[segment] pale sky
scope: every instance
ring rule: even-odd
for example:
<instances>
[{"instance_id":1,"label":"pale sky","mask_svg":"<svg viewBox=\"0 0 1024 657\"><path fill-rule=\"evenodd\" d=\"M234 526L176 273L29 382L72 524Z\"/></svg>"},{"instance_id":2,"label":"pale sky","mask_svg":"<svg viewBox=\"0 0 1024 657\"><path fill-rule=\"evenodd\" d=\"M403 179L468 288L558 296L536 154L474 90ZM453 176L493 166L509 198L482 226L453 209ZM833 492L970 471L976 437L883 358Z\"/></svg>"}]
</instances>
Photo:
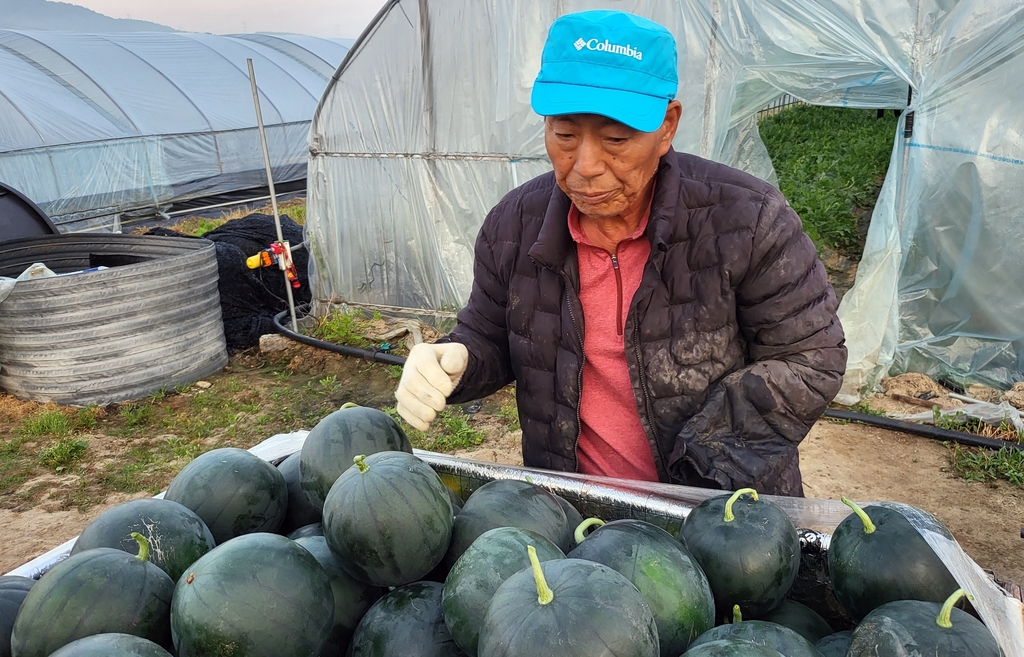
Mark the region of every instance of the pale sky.
<instances>
[{"instance_id":1,"label":"pale sky","mask_svg":"<svg viewBox=\"0 0 1024 657\"><path fill-rule=\"evenodd\" d=\"M160 23L179 30L206 32L218 34L251 32L287 32L324 37L357 38L386 0L62 0L116 18L129 18Z\"/></svg>"}]
</instances>

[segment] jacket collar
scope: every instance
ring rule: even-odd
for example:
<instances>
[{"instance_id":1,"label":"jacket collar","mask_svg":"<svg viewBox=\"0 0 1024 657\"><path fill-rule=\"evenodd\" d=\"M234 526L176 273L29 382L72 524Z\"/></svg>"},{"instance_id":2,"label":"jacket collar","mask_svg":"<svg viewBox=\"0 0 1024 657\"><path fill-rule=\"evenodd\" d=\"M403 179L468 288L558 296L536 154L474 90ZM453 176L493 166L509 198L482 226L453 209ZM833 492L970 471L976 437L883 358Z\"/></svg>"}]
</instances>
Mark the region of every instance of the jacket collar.
<instances>
[{"instance_id":1,"label":"jacket collar","mask_svg":"<svg viewBox=\"0 0 1024 657\"><path fill-rule=\"evenodd\" d=\"M556 183L553 187L537 239L527 254L539 265L557 272L561 271L569 254L574 252L574 243L569 230L567 220L571 201ZM671 148L661 159L656 176L656 186L647 231L653 249L664 251L672 231L672 220L676 216L679 196L680 175L675 150Z\"/></svg>"}]
</instances>

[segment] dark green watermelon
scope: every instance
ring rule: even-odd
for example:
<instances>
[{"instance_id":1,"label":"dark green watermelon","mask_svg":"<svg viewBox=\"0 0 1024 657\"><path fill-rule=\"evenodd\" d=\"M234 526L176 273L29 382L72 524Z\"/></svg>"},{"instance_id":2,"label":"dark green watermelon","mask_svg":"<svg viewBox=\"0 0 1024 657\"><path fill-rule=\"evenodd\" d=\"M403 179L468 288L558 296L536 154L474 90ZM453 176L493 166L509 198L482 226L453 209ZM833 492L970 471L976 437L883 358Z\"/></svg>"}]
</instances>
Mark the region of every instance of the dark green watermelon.
<instances>
[{"instance_id":1,"label":"dark green watermelon","mask_svg":"<svg viewBox=\"0 0 1024 657\"><path fill-rule=\"evenodd\" d=\"M759 500L754 489L742 489L732 494L725 494L704 500L688 514L680 532L680 538L700 565L710 584L719 618L730 616L735 605L739 605L746 615L756 617L766 613L782 602L795 580L800 564L800 548L797 530L788 516L778 505L766 500Z\"/></svg>"},{"instance_id":2,"label":"dark green watermelon","mask_svg":"<svg viewBox=\"0 0 1024 657\"><path fill-rule=\"evenodd\" d=\"M453 513L446 487L428 465L413 455L403 452L385 451L363 457L357 456L355 465L341 475L331 489L324 506L324 534L328 544L348 574L359 581L378 586L398 586L419 580L433 570L444 558L452 533Z\"/></svg>"},{"instance_id":3,"label":"dark green watermelon","mask_svg":"<svg viewBox=\"0 0 1024 657\"><path fill-rule=\"evenodd\" d=\"M285 480L288 491L288 503L284 521L279 531L283 534L288 534L302 527L323 521L320 508L311 504L306 497L301 486L300 464L301 452L296 452L279 464L278 468Z\"/></svg>"},{"instance_id":4,"label":"dark green watermelon","mask_svg":"<svg viewBox=\"0 0 1024 657\"><path fill-rule=\"evenodd\" d=\"M959 589L942 604L913 600L904 600L885 603L869 613L853 631L847 653L848 657L977 657L1001 657L1003 654L993 636L981 621L953 606L964 593Z\"/></svg>"},{"instance_id":5,"label":"dark green watermelon","mask_svg":"<svg viewBox=\"0 0 1024 657\"><path fill-rule=\"evenodd\" d=\"M74 641L53 653L50 657L172 657L169 653L157 644L142 638L122 633L106 633L94 635Z\"/></svg>"},{"instance_id":6,"label":"dark green watermelon","mask_svg":"<svg viewBox=\"0 0 1024 657\"><path fill-rule=\"evenodd\" d=\"M220 545L193 564L175 585L170 617L174 645L179 657L204 657L212 655L243 655L247 657L307 657L320 654L332 631L335 603L328 575L310 552L283 536L267 533L253 533L238 537Z\"/></svg>"},{"instance_id":7,"label":"dark green watermelon","mask_svg":"<svg viewBox=\"0 0 1024 657\"><path fill-rule=\"evenodd\" d=\"M282 525L287 509L287 487L283 476L276 467L247 451L237 448L220 448L202 454L187 465L171 482L164 497L190 508L205 522L218 544L240 535L257 532L276 532Z\"/></svg>"},{"instance_id":8,"label":"dark green watermelon","mask_svg":"<svg viewBox=\"0 0 1024 657\"><path fill-rule=\"evenodd\" d=\"M478 649L478 657L520 657L528 655L568 657L593 657L597 655L613 655L617 657L658 657L660 652L657 628L651 610L638 590L620 573L602 564L578 559L558 559L540 563L532 546L529 550L532 567L512 575L495 591L480 630Z\"/></svg>"},{"instance_id":9,"label":"dark green watermelon","mask_svg":"<svg viewBox=\"0 0 1024 657\"><path fill-rule=\"evenodd\" d=\"M372 454L385 451L400 451L412 454L411 444L399 424L384 412L371 408L355 406L341 409L321 419L307 435L300 453L300 466L301 486L310 504L317 509L323 509L325 501L333 485L340 475L351 467L355 456Z\"/></svg>"},{"instance_id":10,"label":"dark green watermelon","mask_svg":"<svg viewBox=\"0 0 1024 657\"><path fill-rule=\"evenodd\" d=\"M846 657L852 636L852 630L843 630L824 637L815 643L815 648L820 652L822 657Z\"/></svg>"},{"instance_id":11,"label":"dark green watermelon","mask_svg":"<svg viewBox=\"0 0 1024 657\"><path fill-rule=\"evenodd\" d=\"M442 606L445 622L455 641L470 657L476 657L480 627L494 593L510 576L530 566L527 545L533 545L537 552L538 560L545 561L564 558L563 552L549 540L533 531L512 527L501 527L487 531L475 540L455 564L444 581Z\"/></svg>"},{"instance_id":12,"label":"dark green watermelon","mask_svg":"<svg viewBox=\"0 0 1024 657\"><path fill-rule=\"evenodd\" d=\"M373 603L385 593L384 589L359 582L351 578L342 568L337 558L330 550L324 536L309 536L296 539L296 543L311 553L325 570L330 581L335 604L333 625L331 635L318 657L340 657L344 655L356 626Z\"/></svg>"},{"instance_id":13,"label":"dark green watermelon","mask_svg":"<svg viewBox=\"0 0 1024 657\"><path fill-rule=\"evenodd\" d=\"M798 633L784 626L765 621L753 620L735 622L714 627L697 638L691 645L693 647L722 640L734 640L750 642L776 651L787 657L821 657L814 645Z\"/></svg>"},{"instance_id":14,"label":"dark green watermelon","mask_svg":"<svg viewBox=\"0 0 1024 657\"><path fill-rule=\"evenodd\" d=\"M513 480L494 480L483 485L470 495L454 523L451 544L446 560L451 566L478 537L488 530L504 526L513 526L534 531L551 541L564 552L568 552L574 544L562 506L554 496L544 489L531 483Z\"/></svg>"},{"instance_id":15,"label":"dark green watermelon","mask_svg":"<svg viewBox=\"0 0 1024 657\"><path fill-rule=\"evenodd\" d=\"M18 576L0 576L0 657L11 657L11 634L18 611L29 591L37 581L32 579Z\"/></svg>"},{"instance_id":16,"label":"dark green watermelon","mask_svg":"<svg viewBox=\"0 0 1024 657\"><path fill-rule=\"evenodd\" d=\"M294 540L300 538L312 536L322 536L324 535L322 523L318 522L318 523L307 525L296 529L287 535L287 538Z\"/></svg>"},{"instance_id":17,"label":"dark green watermelon","mask_svg":"<svg viewBox=\"0 0 1024 657\"><path fill-rule=\"evenodd\" d=\"M551 493L559 503L563 510L566 516L566 523L571 535L575 535L576 528L585 520L574 505L564 498L556 494ZM574 540L573 547L576 544Z\"/></svg>"},{"instance_id":18,"label":"dark green watermelon","mask_svg":"<svg viewBox=\"0 0 1024 657\"><path fill-rule=\"evenodd\" d=\"M162 569L147 561L148 549L142 536L135 533L134 538L143 546L138 557L116 548L97 548L77 554L55 565L28 593L17 616L12 633L12 654L16 657L47 657L60 648L78 639L100 633L124 633L142 637L163 646L170 646L169 615L174 583Z\"/></svg>"},{"instance_id":19,"label":"dark green watermelon","mask_svg":"<svg viewBox=\"0 0 1024 657\"><path fill-rule=\"evenodd\" d=\"M725 639L702 644L691 647L682 657L788 657L770 648L747 641L731 639Z\"/></svg>"},{"instance_id":20,"label":"dark green watermelon","mask_svg":"<svg viewBox=\"0 0 1024 657\"><path fill-rule=\"evenodd\" d=\"M131 536L133 531L145 536L149 544L149 560L167 573L175 582L184 570L216 545L215 539L202 519L190 509L176 502L164 499L145 498L122 503L104 511L83 530L71 550L71 556L96 547L107 547L120 549L134 555L138 553L139 545Z\"/></svg>"},{"instance_id":21,"label":"dark green watermelon","mask_svg":"<svg viewBox=\"0 0 1024 657\"><path fill-rule=\"evenodd\" d=\"M356 629L351 642L348 657L460 657L464 655L452 638L442 618L441 607L442 584L434 582L415 582L394 589L374 604L365 614Z\"/></svg>"},{"instance_id":22,"label":"dark green watermelon","mask_svg":"<svg viewBox=\"0 0 1024 657\"><path fill-rule=\"evenodd\" d=\"M815 643L824 637L830 635L833 631L828 622L813 610L803 604L787 599L767 614L763 615L758 619L779 624L794 630L809 641Z\"/></svg>"},{"instance_id":23,"label":"dark green watermelon","mask_svg":"<svg viewBox=\"0 0 1024 657\"><path fill-rule=\"evenodd\" d=\"M662 657L677 657L684 652L693 640L714 626L715 605L708 582L701 568L685 548L672 536L659 527L639 520L618 520L603 525L591 534L566 556L570 558L584 559L604 564L624 575L640 592L652 610L658 629Z\"/></svg>"},{"instance_id":24,"label":"dark green watermelon","mask_svg":"<svg viewBox=\"0 0 1024 657\"><path fill-rule=\"evenodd\" d=\"M959 586L950 572L920 534L905 517L904 512L927 518L935 530L951 538L948 531L933 517L918 509L904 505L884 504L869 505L862 510L845 498L841 500L855 510L841 522L832 534L828 555L828 567L836 597L849 614L856 620L862 619L871 611L884 603L900 600L917 600L941 603Z\"/></svg>"},{"instance_id":25,"label":"dark green watermelon","mask_svg":"<svg viewBox=\"0 0 1024 657\"><path fill-rule=\"evenodd\" d=\"M465 501L454 491L450 488L446 486L449 496L451 502L454 510L456 510L456 515L459 509L460 511Z\"/></svg>"}]
</instances>

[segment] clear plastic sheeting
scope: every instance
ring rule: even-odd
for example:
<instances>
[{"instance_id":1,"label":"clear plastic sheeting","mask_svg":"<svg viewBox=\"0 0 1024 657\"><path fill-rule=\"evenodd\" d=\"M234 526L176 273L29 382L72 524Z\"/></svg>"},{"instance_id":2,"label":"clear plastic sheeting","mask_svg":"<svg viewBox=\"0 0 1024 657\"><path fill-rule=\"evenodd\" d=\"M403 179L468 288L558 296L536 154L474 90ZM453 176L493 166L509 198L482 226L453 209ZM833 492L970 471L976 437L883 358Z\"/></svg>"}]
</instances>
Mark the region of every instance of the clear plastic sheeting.
<instances>
[{"instance_id":1,"label":"clear plastic sheeting","mask_svg":"<svg viewBox=\"0 0 1024 657\"><path fill-rule=\"evenodd\" d=\"M1024 260L1014 255L1024 240L1024 206L1017 197L1024 177L1024 85L1024 5L1014 0L864 0L854 3L837 0L564 0L539 3L525 0L392 0L382 10L342 64L320 102L312 127L307 234L313 249L311 278L318 307L341 302L396 306L424 311L457 310L471 290L473 241L487 211L509 190L549 168L542 140L542 120L530 110L529 98L549 24L560 14L595 8L622 9L665 24L677 37L683 117L674 147L775 180L773 168L757 131L756 112L785 93L814 105L905 109L894 142L888 176L874 213L857 279L840 308L850 355L842 401L851 403L892 369L924 372L1005 387L1024 378Z\"/></svg>"},{"instance_id":2,"label":"clear plastic sheeting","mask_svg":"<svg viewBox=\"0 0 1024 657\"><path fill-rule=\"evenodd\" d=\"M351 42L292 35L256 34L226 36L192 33L130 33L106 35L0 29L0 179L37 203L63 232L90 227L111 227L120 213L143 210L161 210L173 202L267 185L246 61L253 58L276 183L303 179L306 173L309 122L320 97Z\"/></svg>"}]
</instances>

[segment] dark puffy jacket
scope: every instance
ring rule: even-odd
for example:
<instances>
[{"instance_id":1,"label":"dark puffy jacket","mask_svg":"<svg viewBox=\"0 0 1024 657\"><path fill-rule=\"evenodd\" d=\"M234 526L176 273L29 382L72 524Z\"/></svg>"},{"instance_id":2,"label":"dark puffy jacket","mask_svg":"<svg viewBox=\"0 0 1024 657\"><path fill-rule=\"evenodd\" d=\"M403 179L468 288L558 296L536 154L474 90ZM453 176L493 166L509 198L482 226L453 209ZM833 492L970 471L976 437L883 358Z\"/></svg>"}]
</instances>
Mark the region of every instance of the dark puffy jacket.
<instances>
[{"instance_id":1,"label":"dark puffy jacket","mask_svg":"<svg viewBox=\"0 0 1024 657\"><path fill-rule=\"evenodd\" d=\"M660 163L647 233L652 249L639 287L632 300L625 323L625 351L638 413L651 445L659 477L664 482L727 489L751 487L768 494L802 495L797 446L840 388L846 361L843 330L836 315L837 300L813 245L781 193L766 182L729 167L671 150ZM511 191L489 213L477 237L474 285L467 306L458 314L458 325L445 340L464 343L470 352L469 366L449 401L455 403L486 396L515 380L525 465L560 471L576 471L585 323L580 302L577 256L566 222L570 203L549 172Z\"/></svg>"}]
</instances>

